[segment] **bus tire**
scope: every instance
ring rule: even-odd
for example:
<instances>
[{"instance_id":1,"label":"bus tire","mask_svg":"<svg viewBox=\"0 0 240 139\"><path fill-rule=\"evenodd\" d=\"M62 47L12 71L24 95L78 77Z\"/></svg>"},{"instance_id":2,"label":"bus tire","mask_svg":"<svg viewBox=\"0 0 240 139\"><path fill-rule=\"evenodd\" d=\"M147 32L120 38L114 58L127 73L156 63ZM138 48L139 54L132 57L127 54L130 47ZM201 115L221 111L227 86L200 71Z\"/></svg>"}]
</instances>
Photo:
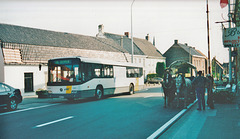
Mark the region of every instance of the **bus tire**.
<instances>
[{"instance_id":1,"label":"bus tire","mask_svg":"<svg viewBox=\"0 0 240 139\"><path fill-rule=\"evenodd\" d=\"M96 89L95 94L96 99L98 99L98 100L103 98L103 88L98 86Z\"/></svg>"},{"instance_id":2,"label":"bus tire","mask_svg":"<svg viewBox=\"0 0 240 139\"><path fill-rule=\"evenodd\" d=\"M129 95L133 95L134 93L134 85L132 84L130 84L129 89Z\"/></svg>"}]
</instances>

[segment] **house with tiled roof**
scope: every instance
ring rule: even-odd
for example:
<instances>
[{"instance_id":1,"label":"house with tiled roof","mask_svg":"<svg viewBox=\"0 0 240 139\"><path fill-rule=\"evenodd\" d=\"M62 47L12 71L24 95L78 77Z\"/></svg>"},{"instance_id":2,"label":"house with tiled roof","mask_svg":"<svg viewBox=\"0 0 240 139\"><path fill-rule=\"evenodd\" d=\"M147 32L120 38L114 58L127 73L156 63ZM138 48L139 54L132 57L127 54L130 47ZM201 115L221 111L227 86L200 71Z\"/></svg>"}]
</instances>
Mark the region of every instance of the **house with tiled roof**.
<instances>
[{"instance_id":1,"label":"house with tiled roof","mask_svg":"<svg viewBox=\"0 0 240 139\"><path fill-rule=\"evenodd\" d=\"M94 37L75 34L63 32L58 32L26 27L19 26L6 24L0 24L0 78L0 82L4 82L19 89L23 92L30 92L35 91L40 88L46 87L47 79L47 63L48 59L57 57L78 56L97 58L107 59L111 59L116 61L125 62L129 62L131 59L131 55L124 49L119 46L114 40L106 38Z\"/></svg>"},{"instance_id":2,"label":"house with tiled roof","mask_svg":"<svg viewBox=\"0 0 240 139\"><path fill-rule=\"evenodd\" d=\"M166 57L166 65L167 67L173 62L177 60L183 60L191 63L195 66L198 71L200 70L203 71L204 74L207 74L207 57L194 47L188 45L187 43L183 44L179 43L178 40L174 40L174 44L162 55ZM189 70L192 72L186 76L192 76L193 72L193 71Z\"/></svg>"},{"instance_id":3,"label":"house with tiled roof","mask_svg":"<svg viewBox=\"0 0 240 139\"><path fill-rule=\"evenodd\" d=\"M147 74L156 73L156 66L158 62L162 62L166 64L166 57L164 57L160 51L149 41L149 37L147 34L146 39L134 38L134 42L144 53L145 56L146 54L145 65L144 63L145 69Z\"/></svg>"},{"instance_id":4,"label":"house with tiled roof","mask_svg":"<svg viewBox=\"0 0 240 139\"><path fill-rule=\"evenodd\" d=\"M214 78L218 80L222 80L222 77L224 69L223 65L217 60L216 55L214 58L213 56L212 63L212 73Z\"/></svg>"},{"instance_id":5,"label":"house with tiled roof","mask_svg":"<svg viewBox=\"0 0 240 139\"><path fill-rule=\"evenodd\" d=\"M166 59L156 47L148 40L149 36L146 36L146 39L135 38L134 36L133 41L133 63L136 63L142 65L144 68L144 74L146 78L147 74L151 74L156 73L156 66L158 62L162 62L166 63ZM99 25L99 31L97 35L96 36L100 38L108 38L114 40L120 47L124 49L130 54L132 54L132 48L131 39L129 33L130 32L125 32L124 35L115 34L106 32L104 32L104 27L103 25Z\"/></svg>"}]
</instances>

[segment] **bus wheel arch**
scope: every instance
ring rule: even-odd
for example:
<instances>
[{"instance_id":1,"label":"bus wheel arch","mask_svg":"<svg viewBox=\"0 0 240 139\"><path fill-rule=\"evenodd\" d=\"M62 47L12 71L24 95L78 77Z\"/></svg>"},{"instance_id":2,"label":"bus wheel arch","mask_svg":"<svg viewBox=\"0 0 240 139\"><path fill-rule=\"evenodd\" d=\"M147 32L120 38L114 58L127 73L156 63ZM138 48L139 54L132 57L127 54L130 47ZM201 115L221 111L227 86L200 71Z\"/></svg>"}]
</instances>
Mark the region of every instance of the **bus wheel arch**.
<instances>
[{"instance_id":1,"label":"bus wheel arch","mask_svg":"<svg viewBox=\"0 0 240 139\"><path fill-rule=\"evenodd\" d=\"M95 92L95 96L98 100L103 98L104 92L104 90L102 85L98 85L96 88Z\"/></svg>"},{"instance_id":2,"label":"bus wheel arch","mask_svg":"<svg viewBox=\"0 0 240 139\"><path fill-rule=\"evenodd\" d=\"M135 93L134 90L134 84L132 82L129 86L129 95L131 95Z\"/></svg>"}]
</instances>

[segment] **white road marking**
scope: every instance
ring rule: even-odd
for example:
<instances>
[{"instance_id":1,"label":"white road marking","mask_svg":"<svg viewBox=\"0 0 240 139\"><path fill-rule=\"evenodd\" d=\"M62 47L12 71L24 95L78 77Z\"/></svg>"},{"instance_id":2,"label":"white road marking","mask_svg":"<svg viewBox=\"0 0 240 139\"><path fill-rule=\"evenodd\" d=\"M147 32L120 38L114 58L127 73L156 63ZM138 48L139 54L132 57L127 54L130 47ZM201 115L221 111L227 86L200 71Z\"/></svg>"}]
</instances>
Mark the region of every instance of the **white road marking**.
<instances>
[{"instance_id":1,"label":"white road marking","mask_svg":"<svg viewBox=\"0 0 240 139\"><path fill-rule=\"evenodd\" d=\"M154 95L150 95L148 96L143 97L145 98L154 97L152 96Z\"/></svg>"},{"instance_id":2,"label":"white road marking","mask_svg":"<svg viewBox=\"0 0 240 139\"><path fill-rule=\"evenodd\" d=\"M187 112L187 110L191 108L197 101L196 99L194 102L187 107L187 109L184 109L181 111L166 123L151 135L146 139L154 139L156 138L165 131L174 123L186 112Z\"/></svg>"},{"instance_id":3,"label":"white road marking","mask_svg":"<svg viewBox=\"0 0 240 139\"><path fill-rule=\"evenodd\" d=\"M169 124L171 124L183 114L186 110L187 109L185 109L181 111L166 123L156 131L150 136L146 139L154 139L161 133L165 130L167 130L165 129L171 125Z\"/></svg>"},{"instance_id":4,"label":"white road marking","mask_svg":"<svg viewBox=\"0 0 240 139\"><path fill-rule=\"evenodd\" d=\"M5 115L16 113L26 111L37 109L41 108L48 107L56 105L60 105L58 104L52 104L48 105L44 105L42 106L29 108L20 110L13 111L4 113L0 113L0 116Z\"/></svg>"},{"instance_id":5,"label":"white road marking","mask_svg":"<svg viewBox=\"0 0 240 139\"><path fill-rule=\"evenodd\" d=\"M143 98L156 97L162 97L164 95L161 93L152 93L148 94L148 95L143 97Z\"/></svg>"},{"instance_id":6,"label":"white road marking","mask_svg":"<svg viewBox=\"0 0 240 139\"><path fill-rule=\"evenodd\" d=\"M73 116L69 116L69 117L64 118L53 121L46 123L35 126L35 128L37 128L45 126L56 123L62 121L67 120L73 118Z\"/></svg>"}]
</instances>

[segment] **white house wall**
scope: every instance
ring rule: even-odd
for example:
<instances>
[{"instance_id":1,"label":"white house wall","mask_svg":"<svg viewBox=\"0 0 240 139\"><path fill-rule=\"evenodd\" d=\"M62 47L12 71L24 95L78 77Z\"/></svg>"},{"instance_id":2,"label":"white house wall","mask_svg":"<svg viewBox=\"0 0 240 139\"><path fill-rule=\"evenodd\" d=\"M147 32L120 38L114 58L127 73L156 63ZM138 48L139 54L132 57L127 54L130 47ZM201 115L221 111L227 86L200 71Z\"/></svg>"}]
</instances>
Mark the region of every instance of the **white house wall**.
<instances>
[{"instance_id":1,"label":"white house wall","mask_svg":"<svg viewBox=\"0 0 240 139\"><path fill-rule=\"evenodd\" d=\"M47 71L47 66L42 66L41 71L39 71L39 66L34 66L16 65L5 65L4 68L5 72L4 77L5 75L5 83L16 88L20 89L23 94L24 92L24 73L33 73L33 87L34 91L35 91L40 88L45 88L46 81L47 75L46 77Z\"/></svg>"},{"instance_id":2,"label":"white house wall","mask_svg":"<svg viewBox=\"0 0 240 139\"><path fill-rule=\"evenodd\" d=\"M149 74L156 73L156 66L158 62L164 62L166 65L166 63L165 59L155 59L147 58L146 61L145 69L146 71L146 75Z\"/></svg>"},{"instance_id":3,"label":"white house wall","mask_svg":"<svg viewBox=\"0 0 240 139\"><path fill-rule=\"evenodd\" d=\"M204 58L194 57L193 56L192 61L193 65L196 66L198 72L199 71L203 71L203 73L207 72L205 70L206 68L205 65L206 67L205 63L205 59Z\"/></svg>"},{"instance_id":4,"label":"white house wall","mask_svg":"<svg viewBox=\"0 0 240 139\"><path fill-rule=\"evenodd\" d=\"M139 64L143 66L145 80L147 76L147 74L155 74L156 72L156 66L158 62L164 62L166 65L166 61L167 60L163 59L158 58L160 59L154 58L147 58L144 56L138 56L134 55L134 63L135 63Z\"/></svg>"},{"instance_id":5,"label":"white house wall","mask_svg":"<svg viewBox=\"0 0 240 139\"><path fill-rule=\"evenodd\" d=\"M33 73L33 86L34 92L39 89L42 88L46 88L47 78L47 66L42 66L42 68L40 72L39 70L39 66L15 65L6 65L1 68L5 71L4 73L5 83L10 85L21 90L22 93L26 93L24 91L25 84L24 77L24 73ZM165 59L154 59L137 56L135 61L133 62L142 65L143 65L145 78L147 74L156 73L156 68L157 62L165 62Z\"/></svg>"}]
</instances>

